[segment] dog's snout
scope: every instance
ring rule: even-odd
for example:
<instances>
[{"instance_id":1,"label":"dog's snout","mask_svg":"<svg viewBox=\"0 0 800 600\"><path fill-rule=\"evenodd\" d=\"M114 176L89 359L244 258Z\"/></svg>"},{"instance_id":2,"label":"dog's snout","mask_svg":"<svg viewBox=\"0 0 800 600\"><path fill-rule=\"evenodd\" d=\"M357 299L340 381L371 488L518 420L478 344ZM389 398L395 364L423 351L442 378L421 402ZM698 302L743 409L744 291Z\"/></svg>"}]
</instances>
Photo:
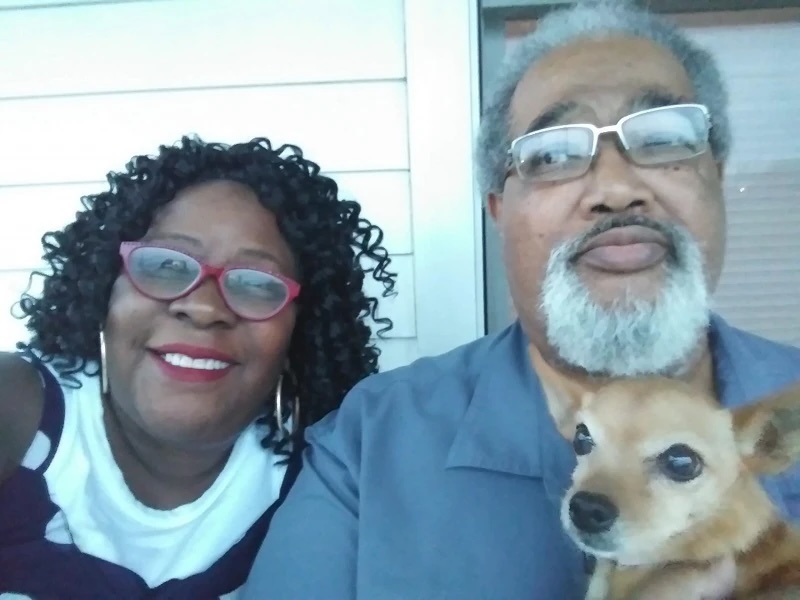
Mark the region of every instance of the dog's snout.
<instances>
[{"instance_id":1,"label":"dog's snout","mask_svg":"<svg viewBox=\"0 0 800 600\"><path fill-rule=\"evenodd\" d=\"M587 533L599 533L607 531L611 528L619 515L619 511L615 504L605 495L581 491L575 493L572 497L569 504L569 514L574 525L580 530Z\"/></svg>"}]
</instances>

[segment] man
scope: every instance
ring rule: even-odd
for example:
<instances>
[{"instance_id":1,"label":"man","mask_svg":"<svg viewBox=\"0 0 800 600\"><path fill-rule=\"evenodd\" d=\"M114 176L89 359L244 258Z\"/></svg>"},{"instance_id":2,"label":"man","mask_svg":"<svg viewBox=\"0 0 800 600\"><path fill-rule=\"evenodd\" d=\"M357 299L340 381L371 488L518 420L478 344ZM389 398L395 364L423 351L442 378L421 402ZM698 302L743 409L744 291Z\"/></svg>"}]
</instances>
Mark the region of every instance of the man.
<instances>
[{"instance_id":1,"label":"man","mask_svg":"<svg viewBox=\"0 0 800 600\"><path fill-rule=\"evenodd\" d=\"M730 141L725 92L712 58L675 29L654 16L615 2L564 9L546 17L507 65L481 125L478 156L480 180L489 211L499 229L518 322L500 334L361 382L338 411L309 431L304 468L276 517L254 568L246 597L409 599L582 599L591 566L563 533L558 510L575 461L571 446L555 429L540 376L576 389L592 389L609 377L663 374L714 392L727 407L749 402L800 379L800 351L736 330L710 311L709 298L719 279L724 254L725 218L721 181ZM640 592L640 598L722 598L736 575L729 561L700 572L666 573ZM800 482L787 476L765 482L781 511L800 518Z\"/></svg>"}]
</instances>

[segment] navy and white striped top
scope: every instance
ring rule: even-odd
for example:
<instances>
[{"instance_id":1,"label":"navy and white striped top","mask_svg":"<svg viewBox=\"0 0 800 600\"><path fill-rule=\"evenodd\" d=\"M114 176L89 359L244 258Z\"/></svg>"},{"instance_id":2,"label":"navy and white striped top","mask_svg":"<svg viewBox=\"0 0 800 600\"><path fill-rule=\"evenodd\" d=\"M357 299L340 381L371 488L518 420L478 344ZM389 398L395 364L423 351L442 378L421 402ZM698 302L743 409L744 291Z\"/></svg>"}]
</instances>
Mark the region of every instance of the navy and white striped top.
<instances>
[{"instance_id":1,"label":"navy and white striped top","mask_svg":"<svg viewBox=\"0 0 800 600\"><path fill-rule=\"evenodd\" d=\"M25 357L39 369L45 390L44 409L39 429L21 465L0 487L0 598L131 598L233 598L244 583L274 511L296 475L298 461L292 460L288 467L277 463L276 457L260 445L264 431L254 424L239 437L224 469L209 489L196 501L166 512L142 505L129 491L111 453L102 421L103 409L98 378L79 375L80 389L64 385L55 372L32 356Z\"/></svg>"}]
</instances>

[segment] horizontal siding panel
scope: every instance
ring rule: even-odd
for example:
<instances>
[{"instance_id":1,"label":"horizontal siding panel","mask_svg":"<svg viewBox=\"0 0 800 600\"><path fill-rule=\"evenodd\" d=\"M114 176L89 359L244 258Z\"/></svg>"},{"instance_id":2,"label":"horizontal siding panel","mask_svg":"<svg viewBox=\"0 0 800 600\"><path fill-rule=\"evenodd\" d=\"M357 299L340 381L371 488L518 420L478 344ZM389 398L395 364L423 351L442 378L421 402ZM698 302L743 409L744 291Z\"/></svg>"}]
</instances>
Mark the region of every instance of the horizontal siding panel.
<instances>
[{"instance_id":1,"label":"horizontal siding panel","mask_svg":"<svg viewBox=\"0 0 800 600\"><path fill-rule=\"evenodd\" d=\"M381 350L381 354L379 358L379 368L382 372L408 365L415 360L419 358L419 346L417 340L413 339L382 339L376 341L377 347Z\"/></svg>"},{"instance_id":2,"label":"horizontal siding panel","mask_svg":"<svg viewBox=\"0 0 800 600\"><path fill-rule=\"evenodd\" d=\"M45 8L51 6L66 6L72 8L72 5L85 4L93 0L0 0L0 10L11 10L19 8ZM135 2L139 0L115 0L118 2Z\"/></svg>"},{"instance_id":3,"label":"horizontal siding panel","mask_svg":"<svg viewBox=\"0 0 800 600\"><path fill-rule=\"evenodd\" d=\"M22 270L38 268L43 264L41 239L45 232L59 230L74 220L76 212L82 209L79 195L104 190L101 183L58 186L0 187L0 205L8 216L0 221L0 273L4 270Z\"/></svg>"},{"instance_id":4,"label":"horizontal siding panel","mask_svg":"<svg viewBox=\"0 0 800 600\"><path fill-rule=\"evenodd\" d=\"M409 172L334 173L328 174L339 183L340 198L355 200L361 204L363 210L362 215L383 230L385 236L383 244L391 254L410 254L413 250L411 222L411 206Z\"/></svg>"},{"instance_id":5,"label":"horizontal siding panel","mask_svg":"<svg viewBox=\"0 0 800 600\"><path fill-rule=\"evenodd\" d=\"M73 9L75 5L87 4L94 1L95 3L102 0L0 0L0 10L11 10L21 8L44 8L56 6ZM142 0L110 0L110 2L136 2Z\"/></svg>"},{"instance_id":6,"label":"horizontal siding panel","mask_svg":"<svg viewBox=\"0 0 800 600\"><path fill-rule=\"evenodd\" d=\"M386 334L387 338L412 338L416 337L413 262L411 256L392 256L391 271L398 273L396 290L397 294L387 298L380 298L378 317L386 316L393 320L394 328ZM17 341L28 339L28 335L23 322L12 317L12 310L32 280L33 285L30 292L37 296L41 290L42 277L35 277L31 280L31 270L2 270L0 274L0 349L12 349ZM379 296L382 288L377 282L368 277L365 283L365 290L368 295ZM377 324L371 323L372 331L377 334Z\"/></svg>"},{"instance_id":7,"label":"horizontal siding panel","mask_svg":"<svg viewBox=\"0 0 800 600\"><path fill-rule=\"evenodd\" d=\"M13 350L17 342L28 340L29 336L22 320L15 318L14 314L18 314L18 307L13 306L18 303L22 293L27 290L30 279L30 271L0 271L0 350ZM42 279L36 276L32 281L31 293L37 296L41 289Z\"/></svg>"},{"instance_id":8,"label":"horizontal siding panel","mask_svg":"<svg viewBox=\"0 0 800 600\"><path fill-rule=\"evenodd\" d=\"M149 93L0 101L0 130L4 138L0 155L0 185L13 185L96 181L111 170L120 170L132 155L154 153L159 145L173 143L183 135L196 133L208 141L237 143L259 136L267 136L276 144L292 143L302 147L306 156L328 171L407 170L408 166L407 118L405 84L397 82L366 83Z\"/></svg>"},{"instance_id":9,"label":"horizontal siding panel","mask_svg":"<svg viewBox=\"0 0 800 600\"><path fill-rule=\"evenodd\" d=\"M98 182L92 183L14 187L0 187L0 206L7 212L7 218L0 220L0 269L31 269L41 265L42 246L41 237L47 231L59 230L74 219L76 211L82 210L80 196L107 190L107 185ZM358 201L363 207L363 216L382 227L385 235L384 245L391 254L407 254L412 252L412 238L410 222L410 198L407 172L367 172L363 173L329 174L340 184L340 197Z\"/></svg>"},{"instance_id":10,"label":"horizontal siding panel","mask_svg":"<svg viewBox=\"0 0 800 600\"><path fill-rule=\"evenodd\" d=\"M103 4L35 10L0 11L0 97L36 96L117 91L385 79L402 79L405 75L402 0L365 1L361 0L223 0L175 0L121 4Z\"/></svg>"}]
</instances>

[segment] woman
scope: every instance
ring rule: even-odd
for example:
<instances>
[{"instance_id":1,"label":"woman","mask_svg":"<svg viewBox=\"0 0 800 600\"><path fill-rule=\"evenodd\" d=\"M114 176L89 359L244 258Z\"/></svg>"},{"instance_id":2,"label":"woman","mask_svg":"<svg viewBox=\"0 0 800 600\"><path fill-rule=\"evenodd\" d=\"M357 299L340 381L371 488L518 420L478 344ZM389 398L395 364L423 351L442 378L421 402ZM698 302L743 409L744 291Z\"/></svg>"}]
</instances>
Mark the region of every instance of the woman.
<instances>
[{"instance_id":1,"label":"woman","mask_svg":"<svg viewBox=\"0 0 800 600\"><path fill-rule=\"evenodd\" d=\"M178 146L161 148L156 157L136 156L123 173L109 174L109 191L84 198L85 209L64 230L44 235L45 258L50 267L41 297L24 296L20 304L33 338L16 354L0 358L0 590L38 597L142 598L206 598L230 595L242 585L278 500L295 476L301 430L335 408L355 382L376 371L378 354L365 319L371 315L387 331L392 322L375 317L378 301L361 290L367 272L390 294L395 284L380 230L361 217L358 203L338 199L337 186L294 146L273 147L266 138L229 146L184 138Z\"/></svg>"}]
</instances>

